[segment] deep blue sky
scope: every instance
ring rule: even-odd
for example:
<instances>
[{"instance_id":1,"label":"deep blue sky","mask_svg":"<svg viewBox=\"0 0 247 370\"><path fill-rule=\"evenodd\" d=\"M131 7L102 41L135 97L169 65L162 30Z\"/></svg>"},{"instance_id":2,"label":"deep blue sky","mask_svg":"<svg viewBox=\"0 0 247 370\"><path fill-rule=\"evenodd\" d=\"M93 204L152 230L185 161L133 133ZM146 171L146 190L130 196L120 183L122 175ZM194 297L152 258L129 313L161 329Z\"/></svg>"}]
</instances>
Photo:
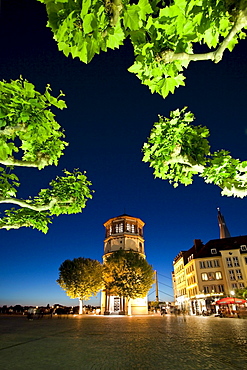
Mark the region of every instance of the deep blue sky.
<instances>
[{"instance_id":1,"label":"deep blue sky","mask_svg":"<svg viewBox=\"0 0 247 370\"><path fill-rule=\"evenodd\" d=\"M211 62L192 62L186 74L188 83L166 99L151 94L147 87L143 86L135 76L126 71L133 61L132 47L127 44L119 49L96 56L89 65L65 56L58 51L50 29L46 28L46 15L44 5L33 0L2 0L0 25L0 79L16 79L21 75L34 84L41 93L49 82L56 96L61 89L66 95L67 109L57 113L57 121L64 127L67 140L70 144L57 167L53 166L42 171L34 169L20 169L16 170L22 182L19 197L34 196L65 168L86 170L95 193L82 214L63 216L55 219L46 236L37 230L23 229L8 231L1 229L0 291L0 305L44 305L58 303L77 306L77 300L70 300L56 283L59 265L65 260L81 256L102 260L104 230L103 223L108 219L126 213L141 218L146 224L144 231L147 260L159 274L161 300L172 300L171 275L173 258L181 251L189 249L196 238L206 242L219 237L216 208L220 207L232 236L246 235L246 219L247 199L221 197L219 188L204 183L202 179L195 179L194 184L188 187L180 186L175 189L167 182L153 178L152 171L142 160L141 148L159 114L167 116L171 110L187 105L197 118L196 123L209 126L211 133L212 150L223 149L231 151L232 155L243 160L247 160L246 88L247 84L247 40L240 43L232 53L226 52L223 61L216 65ZM97 297L90 303L100 303ZM155 299L154 292L148 298Z\"/></svg>"}]
</instances>

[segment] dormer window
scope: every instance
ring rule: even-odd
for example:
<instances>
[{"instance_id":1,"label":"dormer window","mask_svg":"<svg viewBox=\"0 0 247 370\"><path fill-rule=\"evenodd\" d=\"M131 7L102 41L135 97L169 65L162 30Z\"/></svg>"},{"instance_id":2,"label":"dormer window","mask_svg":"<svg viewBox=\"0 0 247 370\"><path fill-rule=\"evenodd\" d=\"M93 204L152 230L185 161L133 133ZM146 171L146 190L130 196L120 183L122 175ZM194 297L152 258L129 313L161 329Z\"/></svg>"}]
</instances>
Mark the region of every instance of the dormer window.
<instances>
[{"instance_id":1,"label":"dormer window","mask_svg":"<svg viewBox=\"0 0 247 370\"><path fill-rule=\"evenodd\" d=\"M217 250L218 249L215 248L211 249L211 254L217 254Z\"/></svg>"},{"instance_id":2,"label":"dormer window","mask_svg":"<svg viewBox=\"0 0 247 370\"><path fill-rule=\"evenodd\" d=\"M240 247L241 251L247 251L247 246L245 245L241 245Z\"/></svg>"},{"instance_id":3,"label":"dormer window","mask_svg":"<svg viewBox=\"0 0 247 370\"><path fill-rule=\"evenodd\" d=\"M188 261L191 261L193 258L193 254L192 254L188 257Z\"/></svg>"}]
</instances>

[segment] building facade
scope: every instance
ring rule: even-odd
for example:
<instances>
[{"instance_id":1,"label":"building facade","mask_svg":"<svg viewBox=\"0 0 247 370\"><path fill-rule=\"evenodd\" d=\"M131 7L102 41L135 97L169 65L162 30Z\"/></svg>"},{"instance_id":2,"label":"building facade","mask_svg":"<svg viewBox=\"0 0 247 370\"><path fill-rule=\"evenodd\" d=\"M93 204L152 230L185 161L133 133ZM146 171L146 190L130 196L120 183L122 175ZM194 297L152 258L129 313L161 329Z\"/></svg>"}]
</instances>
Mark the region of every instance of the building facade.
<instances>
[{"instance_id":1,"label":"building facade","mask_svg":"<svg viewBox=\"0 0 247 370\"><path fill-rule=\"evenodd\" d=\"M235 237L231 237L225 223L224 218L218 209L218 218L220 230L220 239L211 240L204 245L200 239L195 239L192 248L186 251L181 251L175 258L173 262L174 271L173 272L173 284L175 299L175 303L178 309L191 314L201 314L206 311L215 312L215 302L220 298L233 295L235 289L247 287L247 235Z\"/></svg>"},{"instance_id":2,"label":"building facade","mask_svg":"<svg viewBox=\"0 0 247 370\"><path fill-rule=\"evenodd\" d=\"M144 247L143 228L145 224L141 219L124 214L123 215L116 217L110 219L104 223L105 231L104 248L103 263L106 261L107 257L111 255L114 251L123 250L129 251L131 250L140 254L144 258L146 259ZM101 296L101 312L104 314L129 314L133 315L144 314L148 314L148 304L147 297L134 299L130 299L128 306L125 298L107 294L107 290L103 290Z\"/></svg>"},{"instance_id":3,"label":"building facade","mask_svg":"<svg viewBox=\"0 0 247 370\"><path fill-rule=\"evenodd\" d=\"M179 309L192 314L200 314L204 311L213 311L216 301L222 297L234 295L234 289L247 287L247 235L245 236L233 237L222 239L211 240L204 245L200 240L195 240L192 248L187 251L180 252L175 258L173 264L174 269L173 276L173 283L175 298L175 304Z\"/></svg>"}]
</instances>

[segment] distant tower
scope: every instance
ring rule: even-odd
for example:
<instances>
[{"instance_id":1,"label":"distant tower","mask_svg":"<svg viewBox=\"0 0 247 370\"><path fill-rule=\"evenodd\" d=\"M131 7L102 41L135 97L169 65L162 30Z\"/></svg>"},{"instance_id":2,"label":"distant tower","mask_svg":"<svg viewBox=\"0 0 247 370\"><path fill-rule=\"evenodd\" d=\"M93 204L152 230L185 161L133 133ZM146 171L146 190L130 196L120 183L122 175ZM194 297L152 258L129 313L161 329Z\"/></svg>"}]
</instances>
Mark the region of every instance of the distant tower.
<instances>
[{"instance_id":1,"label":"distant tower","mask_svg":"<svg viewBox=\"0 0 247 370\"><path fill-rule=\"evenodd\" d=\"M217 215L218 221L218 222L220 230L220 239L224 238L228 238L231 237L228 229L225 222L223 215L221 213L219 208L217 208L218 212L218 217Z\"/></svg>"},{"instance_id":2,"label":"distant tower","mask_svg":"<svg viewBox=\"0 0 247 370\"><path fill-rule=\"evenodd\" d=\"M131 250L140 254L144 258L146 258L144 248L143 228L145 224L141 219L124 214L123 215L116 217L110 219L104 223L105 231L104 248L103 263L106 259L113 252L121 249L126 251ZM124 299L116 296L107 295L107 291L103 291L101 297L101 312L107 314L123 314L127 312L127 308ZM131 299L131 314L148 314L147 297L143 298Z\"/></svg>"}]
</instances>

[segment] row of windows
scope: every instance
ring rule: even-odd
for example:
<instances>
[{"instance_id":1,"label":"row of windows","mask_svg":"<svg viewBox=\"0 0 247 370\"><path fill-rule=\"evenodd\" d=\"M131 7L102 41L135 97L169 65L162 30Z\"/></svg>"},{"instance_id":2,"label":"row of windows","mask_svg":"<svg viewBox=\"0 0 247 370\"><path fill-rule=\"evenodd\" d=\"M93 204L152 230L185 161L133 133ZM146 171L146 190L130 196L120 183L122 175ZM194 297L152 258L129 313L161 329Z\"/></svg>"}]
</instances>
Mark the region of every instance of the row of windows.
<instances>
[{"instance_id":1,"label":"row of windows","mask_svg":"<svg viewBox=\"0 0 247 370\"><path fill-rule=\"evenodd\" d=\"M202 273L201 275L201 279L204 281L211 280L209 281L216 280L221 280L222 278L222 273L219 271L215 271L217 272L212 272Z\"/></svg>"},{"instance_id":2,"label":"row of windows","mask_svg":"<svg viewBox=\"0 0 247 370\"><path fill-rule=\"evenodd\" d=\"M181 264L176 268L175 268L174 272L175 272L176 275L179 271L183 270L184 266L185 265Z\"/></svg>"},{"instance_id":3,"label":"row of windows","mask_svg":"<svg viewBox=\"0 0 247 370\"><path fill-rule=\"evenodd\" d=\"M176 278L176 283L179 284L185 281L185 279L184 275L180 275L180 276Z\"/></svg>"},{"instance_id":4,"label":"row of windows","mask_svg":"<svg viewBox=\"0 0 247 370\"><path fill-rule=\"evenodd\" d=\"M200 268L202 269L207 268L220 267L220 263L218 259L216 260L212 260L200 261Z\"/></svg>"},{"instance_id":5,"label":"row of windows","mask_svg":"<svg viewBox=\"0 0 247 370\"><path fill-rule=\"evenodd\" d=\"M113 228L112 227L111 225L110 228L110 235L113 233L111 232L116 233L122 233L124 231L124 227L123 223L119 223L121 224L115 224ZM135 225L133 224L128 224L127 222L126 227L126 231L128 232L135 233Z\"/></svg>"},{"instance_id":6,"label":"row of windows","mask_svg":"<svg viewBox=\"0 0 247 370\"><path fill-rule=\"evenodd\" d=\"M224 291L224 285L212 285L208 286L203 286L203 290L204 294L215 293L223 293Z\"/></svg>"},{"instance_id":7,"label":"row of windows","mask_svg":"<svg viewBox=\"0 0 247 370\"><path fill-rule=\"evenodd\" d=\"M243 278L242 279L242 274L240 269L232 270L233 269L229 270L228 269L230 280L242 280Z\"/></svg>"},{"instance_id":8,"label":"row of windows","mask_svg":"<svg viewBox=\"0 0 247 370\"><path fill-rule=\"evenodd\" d=\"M203 286L203 292L204 294L217 293L224 293L224 285L220 284L221 285L217 285ZM232 289L243 288L244 288L244 283L233 283L232 285ZM189 297L190 296L195 296L197 293L197 287L188 290ZM184 288L185 289L178 290L177 293L178 296L186 295L186 289Z\"/></svg>"},{"instance_id":9,"label":"row of windows","mask_svg":"<svg viewBox=\"0 0 247 370\"><path fill-rule=\"evenodd\" d=\"M187 285L191 285L196 283L196 280L195 275L192 276L187 279Z\"/></svg>"},{"instance_id":10,"label":"row of windows","mask_svg":"<svg viewBox=\"0 0 247 370\"><path fill-rule=\"evenodd\" d=\"M189 297L194 296L199 293L197 293L197 288L195 287L196 288L189 289L188 292Z\"/></svg>"},{"instance_id":11,"label":"row of windows","mask_svg":"<svg viewBox=\"0 0 247 370\"><path fill-rule=\"evenodd\" d=\"M142 236L143 235L142 228L137 228L137 226L138 225L129 223L125 224L123 222L119 223L115 223L109 227L110 228L106 230L106 235L109 236L109 235L121 233L126 232L133 233L137 233Z\"/></svg>"},{"instance_id":12,"label":"row of windows","mask_svg":"<svg viewBox=\"0 0 247 370\"><path fill-rule=\"evenodd\" d=\"M177 296L181 296L186 295L186 288L182 289L177 291Z\"/></svg>"},{"instance_id":13,"label":"row of windows","mask_svg":"<svg viewBox=\"0 0 247 370\"><path fill-rule=\"evenodd\" d=\"M188 274L192 272L193 270L194 272L194 265L189 266L186 270L186 274Z\"/></svg>"},{"instance_id":14,"label":"row of windows","mask_svg":"<svg viewBox=\"0 0 247 370\"><path fill-rule=\"evenodd\" d=\"M240 289L245 287L245 284L240 282L241 283L232 283L232 289L236 289L240 288Z\"/></svg>"}]
</instances>

